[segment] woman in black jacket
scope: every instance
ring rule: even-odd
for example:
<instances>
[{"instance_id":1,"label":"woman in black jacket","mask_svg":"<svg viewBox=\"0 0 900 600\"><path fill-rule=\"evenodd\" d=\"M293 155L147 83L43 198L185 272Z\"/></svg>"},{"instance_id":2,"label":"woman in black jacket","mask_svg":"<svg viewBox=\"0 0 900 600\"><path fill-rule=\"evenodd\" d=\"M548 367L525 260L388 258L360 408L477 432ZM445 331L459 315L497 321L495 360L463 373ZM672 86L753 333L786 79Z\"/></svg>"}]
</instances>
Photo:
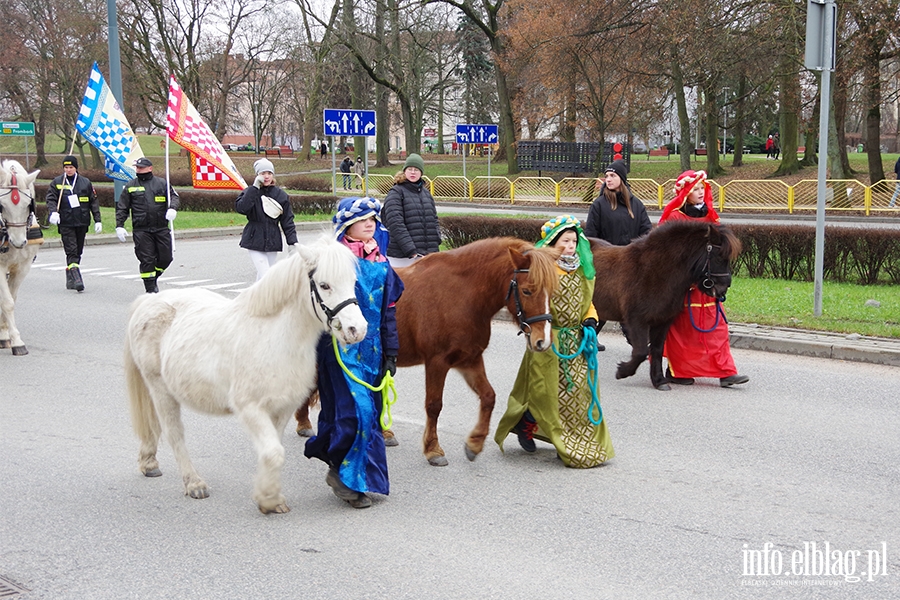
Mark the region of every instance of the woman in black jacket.
<instances>
[{"instance_id":1,"label":"woman in black jacket","mask_svg":"<svg viewBox=\"0 0 900 600\"><path fill-rule=\"evenodd\" d=\"M424 171L424 161L419 154L410 154L405 162L403 170L395 176L395 183L386 196L382 211L383 222L391 234L387 254L392 267L400 267L407 266L424 255L438 251L441 239L434 199L422 178Z\"/></svg>"},{"instance_id":2,"label":"woman in black jacket","mask_svg":"<svg viewBox=\"0 0 900 600\"><path fill-rule=\"evenodd\" d=\"M239 213L247 216L248 222L243 231L240 246L247 249L257 271L258 281L277 260L277 253L282 250L282 230L287 244L291 246L298 244L294 221L294 217L288 195L280 188L275 185L274 165L268 159L260 159L253 164L257 175L252 185L244 189L235 201L235 210Z\"/></svg>"},{"instance_id":3,"label":"woman in black jacket","mask_svg":"<svg viewBox=\"0 0 900 600\"><path fill-rule=\"evenodd\" d=\"M623 160L615 160L606 170L604 183L599 194L590 207L584 230L586 236L605 240L614 245L621 246L629 244L632 240L649 232L652 227L644 205L631 191L627 184L627 169Z\"/></svg>"}]
</instances>

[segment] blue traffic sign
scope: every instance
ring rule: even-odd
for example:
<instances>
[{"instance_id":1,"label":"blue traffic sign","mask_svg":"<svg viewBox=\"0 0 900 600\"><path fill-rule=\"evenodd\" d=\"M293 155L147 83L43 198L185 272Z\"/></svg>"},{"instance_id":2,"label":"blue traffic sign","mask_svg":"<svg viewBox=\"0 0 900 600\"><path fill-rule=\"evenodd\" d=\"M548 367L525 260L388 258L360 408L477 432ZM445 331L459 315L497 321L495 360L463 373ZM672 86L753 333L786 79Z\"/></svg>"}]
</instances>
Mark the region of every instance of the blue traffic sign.
<instances>
[{"instance_id":1,"label":"blue traffic sign","mask_svg":"<svg viewBox=\"0 0 900 600\"><path fill-rule=\"evenodd\" d=\"M330 136L361 136L372 137L376 135L375 131L376 114L374 110L332 109L324 109L324 134Z\"/></svg>"},{"instance_id":2,"label":"blue traffic sign","mask_svg":"<svg viewBox=\"0 0 900 600\"><path fill-rule=\"evenodd\" d=\"M499 142L498 135L498 125L492 124L456 124L456 143L463 143L494 144Z\"/></svg>"}]
</instances>

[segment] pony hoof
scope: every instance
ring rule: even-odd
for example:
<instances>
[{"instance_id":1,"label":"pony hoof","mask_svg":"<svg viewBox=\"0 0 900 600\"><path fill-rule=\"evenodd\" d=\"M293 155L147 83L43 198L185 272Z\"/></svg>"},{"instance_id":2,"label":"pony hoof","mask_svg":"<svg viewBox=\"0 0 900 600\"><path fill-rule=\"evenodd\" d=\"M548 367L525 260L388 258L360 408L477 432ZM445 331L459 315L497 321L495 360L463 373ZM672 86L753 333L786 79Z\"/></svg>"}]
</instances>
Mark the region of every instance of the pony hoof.
<instances>
[{"instance_id":1,"label":"pony hoof","mask_svg":"<svg viewBox=\"0 0 900 600\"><path fill-rule=\"evenodd\" d=\"M204 499L209 497L209 489L205 486L190 489L187 493L191 498L196 499Z\"/></svg>"},{"instance_id":2,"label":"pony hoof","mask_svg":"<svg viewBox=\"0 0 900 600\"><path fill-rule=\"evenodd\" d=\"M309 428L299 429L298 427L297 432L298 436L305 437L310 438L308 437L312 437L316 434L315 433L313 429Z\"/></svg>"},{"instance_id":3,"label":"pony hoof","mask_svg":"<svg viewBox=\"0 0 900 600\"><path fill-rule=\"evenodd\" d=\"M399 441L394 436L385 438L384 443L386 447L394 447L399 446Z\"/></svg>"},{"instance_id":4,"label":"pony hoof","mask_svg":"<svg viewBox=\"0 0 900 600\"><path fill-rule=\"evenodd\" d=\"M466 458L471 462L475 460L477 457L479 453L476 452L471 449L470 449L468 445L464 444L464 449Z\"/></svg>"},{"instance_id":5,"label":"pony hoof","mask_svg":"<svg viewBox=\"0 0 900 600\"><path fill-rule=\"evenodd\" d=\"M290 511L290 508L286 504L282 503L272 508L266 508L262 506L257 506L262 514L284 514Z\"/></svg>"},{"instance_id":6,"label":"pony hoof","mask_svg":"<svg viewBox=\"0 0 900 600\"><path fill-rule=\"evenodd\" d=\"M159 468L155 468L147 471L143 473L145 477L158 477L162 476L162 472Z\"/></svg>"},{"instance_id":7,"label":"pony hoof","mask_svg":"<svg viewBox=\"0 0 900 600\"><path fill-rule=\"evenodd\" d=\"M27 348L23 345L23 346L12 347L12 354L16 356L21 356L29 354Z\"/></svg>"},{"instance_id":8,"label":"pony hoof","mask_svg":"<svg viewBox=\"0 0 900 600\"><path fill-rule=\"evenodd\" d=\"M430 465L439 467L446 466L449 464L445 456L437 456L427 459Z\"/></svg>"},{"instance_id":9,"label":"pony hoof","mask_svg":"<svg viewBox=\"0 0 900 600\"><path fill-rule=\"evenodd\" d=\"M656 386L656 389L660 391L671 391L671 386L667 383L663 383L663 384Z\"/></svg>"},{"instance_id":10,"label":"pony hoof","mask_svg":"<svg viewBox=\"0 0 900 600\"><path fill-rule=\"evenodd\" d=\"M11 340L8 339L4 340L0 340L0 349L10 348L10 341Z\"/></svg>"}]
</instances>

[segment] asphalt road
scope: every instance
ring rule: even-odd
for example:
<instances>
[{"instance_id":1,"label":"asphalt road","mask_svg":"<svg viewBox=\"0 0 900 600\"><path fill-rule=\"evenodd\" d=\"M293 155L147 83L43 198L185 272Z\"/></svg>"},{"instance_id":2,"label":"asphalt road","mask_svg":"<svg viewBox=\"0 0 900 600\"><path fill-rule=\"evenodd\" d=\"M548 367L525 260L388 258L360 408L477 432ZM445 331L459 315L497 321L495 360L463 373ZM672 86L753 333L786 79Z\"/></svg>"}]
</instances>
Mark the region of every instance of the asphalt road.
<instances>
[{"instance_id":1,"label":"asphalt road","mask_svg":"<svg viewBox=\"0 0 900 600\"><path fill-rule=\"evenodd\" d=\"M188 450L213 494L206 501L185 498L170 448L160 446L161 479L145 479L137 469L137 440L131 430L124 391L121 351L127 304L143 290L130 244L87 247L83 260L86 292L65 291L62 250L44 249L21 292L18 321L30 355L0 354L0 592L5 578L24 589L23 599L322 598L458 599L487 598L591 599L598 598L896 598L900 592L900 520L897 491L900 480L900 412L896 400L898 368L735 349L739 370L752 378L747 385L725 390L711 380L665 393L651 389L646 365L632 379L614 380L615 363L630 354L622 336L612 332L599 336L609 350L599 355L602 400L617 456L604 466L589 470L565 469L550 446L539 442L536 455L525 454L510 436L503 454L492 441L475 463L465 460L462 441L475 422L476 400L458 375L449 377L439 432L451 465L431 468L421 455L424 375L420 366L399 370L395 426L401 445L388 450L392 491L367 510L354 510L333 496L324 481L325 465L302 457L303 441L287 430L284 487L291 513L261 516L250 497L256 455L236 419L184 414ZM174 264L160 288L206 284L231 297L253 280L253 266L234 238L179 241ZM499 395L493 423L501 416L524 345L510 324L497 322L486 360L488 374ZM826 542L830 557L828 573L815 574Z\"/></svg>"}]
</instances>

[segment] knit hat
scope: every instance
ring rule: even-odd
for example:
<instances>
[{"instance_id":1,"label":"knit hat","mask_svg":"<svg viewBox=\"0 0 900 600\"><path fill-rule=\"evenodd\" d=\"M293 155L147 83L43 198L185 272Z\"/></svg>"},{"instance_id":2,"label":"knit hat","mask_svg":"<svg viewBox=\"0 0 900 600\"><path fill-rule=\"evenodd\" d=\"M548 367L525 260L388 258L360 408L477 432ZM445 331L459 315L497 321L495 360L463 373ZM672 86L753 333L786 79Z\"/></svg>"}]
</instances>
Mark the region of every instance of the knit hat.
<instances>
[{"instance_id":1,"label":"knit hat","mask_svg":"<svg viewBox=\"0 0 900 600\"><path fill-rule=\"evenodd\" d=\"M713 206L713 201L711 187L707 181L707 176L706 172L702 170L697 171L689 170L681 174L676 180L674 186L675 198L666 205L659 221L660 223L664 222L668 219L672 212L681 210L687 200L688 196L696 185L703 185L704 190L703 197L703 202L707 208L707 214L704 219L714 223L719 223L719 217Z\"/></svg>"},{"instance_id":2,"label":"knit hat","mask_svg":"<svg viewBox=\"0 0 900 600\"><path fill-rule=\"evenodd\" d=\"M377 199L370 197L348 197L340 200L337 211L332 220L335 228L335 239L341 241L344 237L348 228L355 223L374 216L376 221L376 229L373 237L378 244L379 248L383 253L387 250L389 238L388 231L381 222L380 215L382 205Z\"/></svg>"},{"instance_id":3,"label":"knit hat","mask_svg":"<svg viewBox=\"0 0 900 600\"><path fill-rule=\"evenodd\" d=\"M413 167L417 169L424 174L424 161L420 155L413 153L408 156L404 164L404 170L409 167Z\"/></svg>"},{"instance_id":4,"label":"knit hat","mask_svg":"<svg viewBox=\"0 0 900 600\"><path fill-rule=\"evenodd\" d=\"M616 160L606 167L605 172L613 172L617 174L621 179L623 184L627 184L627 167L625 162L621 159Z\"/></svg>"},{"instance_id":5,"label":"knit hat","mask_svg":"<svg viewBox=\"0 0 900 600\"><path fill-rule=\"evenodd\" d=\"M275 173L273 163L267 159L263 158L254 162L254 170L257 175L263 172L268 172Z\"/></svg>"},{"instance_id":6,"label":"knit hat","mask_svg":"<svg viewBox=\"0 0 900 600\"><path fill-rule=\"evenodd\" d=\"M590 243L584 233L579 220L572 215L563 215L546 222L541 228L541 239L535 243L535 247L551 246L563 231L572 229L576 231L577 235L576 253L580 260L584 275L588 280L595 279L595 269L593 263L593 258L590 247Z\"/></svg>"},{"instance_id":7,"label":"knit hat","mask_svg":"<svg viewBox=\"0 0 900 600\"><path fill-rule=\"evenodd\" d=\"M76 156L68 155L63 158L63 163L62 161L63 166L73 166L77 171L78 167L78 162Z\"/></svg>"}]
</instances>

